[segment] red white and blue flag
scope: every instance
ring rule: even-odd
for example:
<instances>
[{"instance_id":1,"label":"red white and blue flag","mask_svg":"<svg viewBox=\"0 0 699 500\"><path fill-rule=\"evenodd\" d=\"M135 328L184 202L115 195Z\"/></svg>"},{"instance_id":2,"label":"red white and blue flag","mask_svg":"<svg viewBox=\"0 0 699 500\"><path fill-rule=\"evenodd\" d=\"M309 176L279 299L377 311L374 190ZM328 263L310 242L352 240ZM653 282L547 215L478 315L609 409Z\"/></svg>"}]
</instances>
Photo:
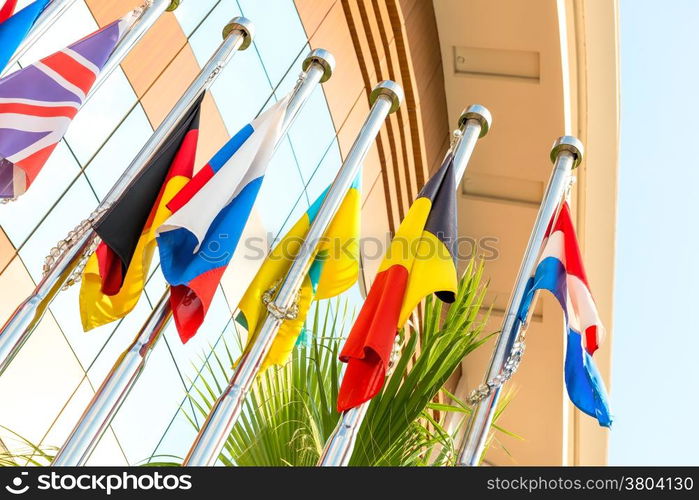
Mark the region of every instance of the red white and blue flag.
<instances>
[{"instance_id":1,"label":"red white and blue flag","mask_svg":"<svg viewBox=\"0 0 699 500\"><path fill-rule=\"evenodd\" d=\"M38 18L51 1L49 0L36 0L21 10L13 14L16 4L14 0L8 0L0 10L0 73L4 70L8 63L31 30Z\"/></svg>"},{"instance_id":2,"label":"red white and blue flag","mask_svg":"<svg viewBox=\"0 0 699 500\"><path fill-rule=\"evenodd\" d=\"M548 290L555 296L565 313L567 332L567 343L565 359L565 381L570 400L583 412L596 418L602 426L610 427L613 419L610 410L607 393L603 380L593 361L592 355L598 348L604 337L604 330L589 287L568 204L564 202L557 217L549 229L535 273L528 283L528 288L520 312L520 320L524 321L537 290Z\"/></svg>"},{"instance_id":3,"label":"red white and blue flag","mask_svg":"<svg viewBox=\"0 0 699 500\"><path fill-rule=\"evenodd\" d=\"M12 16L13 13L16 6L17 0L6 0L0 7L0 23L4 22L7 19Z\"/></svg>"},{"instance_id":4,"label":"red white and blue flag","mask_svg":"<svg viewBox=\"0 0 699 500\"><path fill-rule=\"evenodd\" d=\"M41 170L84 102L97 77L118 43L139 16L140 11L136 10L64 49L46 57L0 80L0 199L14 198L24 193L29 187Z\"/></svg>"},{"instance_id":5,"label":"red white and blue flag","mask_svg":"<svg viewBox=\"0 0 699 500\"><path fill-rule=\"evenodd\" d=\"M288 96L275 104L232 137L167 205L173 213L159 228L157 238L162 272L171 286L170 301L176 326L182 342L186 342L196 333L203 321L225 270L233 255L262 183L267 166L280 137L289 100Z\"/></svg>"}]
</instances>

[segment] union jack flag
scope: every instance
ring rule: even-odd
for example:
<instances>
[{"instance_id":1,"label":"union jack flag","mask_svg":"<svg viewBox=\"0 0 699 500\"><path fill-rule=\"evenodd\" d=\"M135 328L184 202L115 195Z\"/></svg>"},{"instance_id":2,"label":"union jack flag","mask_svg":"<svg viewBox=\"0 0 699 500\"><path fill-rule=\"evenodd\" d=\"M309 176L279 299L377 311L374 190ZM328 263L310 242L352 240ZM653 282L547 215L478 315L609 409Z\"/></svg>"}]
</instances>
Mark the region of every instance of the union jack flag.
<instances>
[{"instance_id":1,"label":"union jack flag","mask_svg":"<svg viewBox=\"0 0 699 500\"><path fill-rule=\"evenodd\" d=\"M120 40L141 14L138 9L63 49L0 80L0 199L16 198L28 189L67 130L72 120L81 107L99 74Z\"/></svg>"}]
</instances>

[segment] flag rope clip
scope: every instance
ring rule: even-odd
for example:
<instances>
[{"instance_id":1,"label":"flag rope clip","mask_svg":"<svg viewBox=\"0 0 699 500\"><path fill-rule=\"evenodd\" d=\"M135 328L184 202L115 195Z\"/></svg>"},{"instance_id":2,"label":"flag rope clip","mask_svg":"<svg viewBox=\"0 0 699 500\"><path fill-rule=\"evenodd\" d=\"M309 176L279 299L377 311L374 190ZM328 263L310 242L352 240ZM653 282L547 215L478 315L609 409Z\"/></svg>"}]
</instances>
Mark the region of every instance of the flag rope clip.
<instances>
[{"instance_id":1,"label":"flag rope clip","mask_svg":"<svg viewBox=\"0 0 699 500\"><path fill-rule=\"evenodd\" d=\"M90 230L93 229L93 225L102 215L106 210L106 208L98 208L86 219L82 221L51 249L49 253L45 258L42 270L43 276L46 276L62 255ZM95 237L88 248L83 254L63 286L61 287L61 291L65 291L71 286L79 282L83 271L90 255L94 252L101 241L99 237Z\"/></svg>"},{"instance_id":2,"label":"flag rope clip","mask_svg":"<svg viewBox=\"0 0 699 500\"><path fill-rule=\"evenodd\" d=\"M526 329L522 328L521 332L517 339L513 345L509 355L504 364L502 371L496 376L490 379L486 382L482 384L472 391L468 398L468 402L473 406L478 404L493 393L492 392L503 386L516 372L520 364L526 347L525 340L525 333Z\"/></svg>"},{"instance_id":3,"label":"flag rope clip","mask_svg":"<svg viewBox=\"0 0 699 500\"><path fill-rule=\"evenodd\" d=\"M300 290L297 295L293 304L287 308L279 307L274 301L275 294L282 280L277 280L271 287L262 294L262 301L270 314L279 320L293 320L297 319L299 312L299 302Z\"/></svg>"}]
</instances>

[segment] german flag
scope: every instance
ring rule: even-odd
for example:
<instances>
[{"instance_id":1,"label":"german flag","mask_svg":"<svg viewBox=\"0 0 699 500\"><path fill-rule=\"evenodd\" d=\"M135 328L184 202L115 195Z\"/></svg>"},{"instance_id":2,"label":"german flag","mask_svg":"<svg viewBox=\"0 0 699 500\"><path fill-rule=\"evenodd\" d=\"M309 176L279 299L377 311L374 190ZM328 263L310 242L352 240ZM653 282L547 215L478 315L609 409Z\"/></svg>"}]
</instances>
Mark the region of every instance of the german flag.
<instances>
[{"instance_id":1,"label":"german flag","mask_svg":"<svg viewBox=\"0 0 699 500\"><path fill-rule=\"evenodd\" d=\"M360 181L358 177L348 191L337 213L330 224L300 291L298 301L299 311L296 319L284 321L262 366L263 370L274 364L281 365L287 361L297 341L312 301L331 298L347 290L357 281L359 266L359 243L361 206ZM236 319L248 332L246 350L252 346L266 313L266 308L261 299L264 293L284 278L295 258L328 192L328 187L275 247L263 264L239 304L240 313Z\"/></svg>"},{"instance_id":2,"label":"german flag","mask_svg":"<svg viewBox=\"0 0 699 500\"><path fill-rule=\"evenodd\" d=\"M338 396L338 411L342 412L358 406L374 397L383 386L395 337L419 302L432 292L445 303L454 302L458 284L456 266L457 244L457 221L456 217L455 176L453 169L453 155L449 153L440 168L425 185L398 229L385 257L358 317L340 354L340 358L347 366Z\"/></svg>"},{"instance_id":3,"label":"german flag","mask_svg":"<svg viewBox=\"0 0 699 500\"><path fill-rule=\"evenodd\" d=\"M102 241L96 251L89 259L83 273L79 300L82 324L86 331L122 318L135 307L141 295L156 246L155 231L172 213L166 205L192 177L198 139L199 117L203 93L173 130L165 142L139 176L96 226L95 229Z\"/></svg>"}]
</instances>

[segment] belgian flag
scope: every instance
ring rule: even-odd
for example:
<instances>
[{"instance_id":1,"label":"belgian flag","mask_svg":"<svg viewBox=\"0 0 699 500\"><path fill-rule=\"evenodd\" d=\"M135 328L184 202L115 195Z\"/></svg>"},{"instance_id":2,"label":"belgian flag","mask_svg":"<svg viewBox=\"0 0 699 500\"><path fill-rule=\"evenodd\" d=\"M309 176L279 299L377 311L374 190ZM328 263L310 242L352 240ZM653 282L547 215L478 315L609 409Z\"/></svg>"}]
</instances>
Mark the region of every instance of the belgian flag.
<instances>
[{"instance_id":1,"label":"belgian flag","mask_svg":"<svg viewBox=\"0 0 699 500\"><path fill-rule=\"evenodd\" d=\"M313 300L329 299L347 290L357 282L359 267L359 242L361 211L360 177L358 176L346 194L341 205L325 233L313 262L300 290L298 301L299 311L296 319L283 321L261 369L265 369L272 365L282 365L287 361L296 343ZM261 299L263 293L283 280L295 258L328 192L328 187L318 198L274 248L259 270L239 304L240 313L236 320L249 331L245 350L249 349L257 337L261 324L265 317L267 310Z\"/></svg>"},{"instance_id":2,"label":"belgian flag","mask_svg":"<svg viewBox=\"0 0 699 500\"><path fill-rule=\"evenodd\" d=\"M458 284L456 262L457 249L456 186L453 165L453 155L449 153L440 168L423 188L396 232L358 317L340 354L340 358L347 366L338 396L338 411L342 412L358 406L374 397L383 386L395 337L420 301L432 292L443 301L449 303L454 302Z\"/></svg>"},{"instance_id":3,"label":"belgian flag","mask_svg":"<svg viewBox=\"0 0 699 500\"><path fill-rule=\"evenodd\" d=\"M86 331L122 318L135 307L142 293L156 246L155 231L172 213L167 207L168 203L192 177L197 146L200 111L203 93L172 131L167 139L130 187L110 209L95 227L95 231L102 240L96 251L89 259L83 273L79 300L82 325Z\"/></svg>"}]
</instances>

